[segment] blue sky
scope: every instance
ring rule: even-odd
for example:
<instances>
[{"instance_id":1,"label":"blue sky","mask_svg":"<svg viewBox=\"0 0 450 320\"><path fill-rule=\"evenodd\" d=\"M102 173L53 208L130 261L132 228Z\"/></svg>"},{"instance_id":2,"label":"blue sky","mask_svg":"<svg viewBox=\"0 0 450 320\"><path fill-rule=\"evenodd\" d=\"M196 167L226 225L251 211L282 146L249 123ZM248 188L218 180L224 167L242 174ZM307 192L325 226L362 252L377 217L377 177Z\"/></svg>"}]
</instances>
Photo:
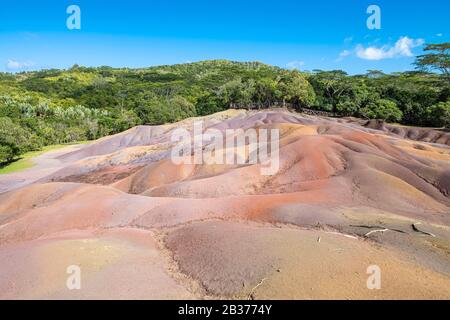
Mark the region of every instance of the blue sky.
<instances>
[{"instance_id":1,"label":"blue sky","mask_svg":"<svg viewBox=\"0 0 450 320\"><path fill-rule=\"evenodd\" d=\"M401 0L318 0L312 1L290 0L263 1L247 0L210 0L206 1L148 0L107 1L103 0L47 0L33 1L16 0L1 3L0 11L0 70L13 72L45 68L67 68L76 63L88 66L138 67L189 62L210 59L226 59L242 61L258 61L287 68L297 67L302 70L325 69L343 69L350 73L362 73L369 69L378 69L388 72L409 70L416 54L420 53L424 43L450 42L450 0L411 1ZM78 5L81 10L81 30L69 30L66 25L67 14L65 9L70 5ZM365 12L370 4L377 4L381 10L381 30L369 30L365 24L369 15Z\"/></svg>"}]
</instances>

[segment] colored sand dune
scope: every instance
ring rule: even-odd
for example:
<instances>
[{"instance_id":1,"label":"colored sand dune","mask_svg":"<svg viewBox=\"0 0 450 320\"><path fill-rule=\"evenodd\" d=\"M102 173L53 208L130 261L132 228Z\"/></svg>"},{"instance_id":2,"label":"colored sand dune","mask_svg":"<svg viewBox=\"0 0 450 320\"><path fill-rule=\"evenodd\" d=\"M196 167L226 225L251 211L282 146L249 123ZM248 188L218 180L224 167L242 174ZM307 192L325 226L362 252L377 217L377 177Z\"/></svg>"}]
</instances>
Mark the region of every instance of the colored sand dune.
<instances>
[{"instance_id":1,"label":"colored sand dune","mask_svg":"<svg viewBox=\"0 0 450 320\"><path fill-rule=\"evenodd\" d=\"M338 119L297 114L279 110L257 112L230 110L218 114L161 126L142 126L81 146L73 146L49 152L34 159L35 166L24 171L0 176L0 298L43 298L198 299L202 298L297 299L333 298L344 299L404 299L409 298L450 299L450 134L432 129L400 127L348 118ZM224 132L228 129L269 128L280 129L279 171L273 176L260 175L260 164L174 164L170 157L173 144L171 135L179 126L191 130L194 121L203 120L205 128L214 128ZM68 291L66 267L76 265L82 269L82 289ZM368 290L366 269L372 265L380 266L382 281L381 290Z\"/></svg>"}]
</instances>

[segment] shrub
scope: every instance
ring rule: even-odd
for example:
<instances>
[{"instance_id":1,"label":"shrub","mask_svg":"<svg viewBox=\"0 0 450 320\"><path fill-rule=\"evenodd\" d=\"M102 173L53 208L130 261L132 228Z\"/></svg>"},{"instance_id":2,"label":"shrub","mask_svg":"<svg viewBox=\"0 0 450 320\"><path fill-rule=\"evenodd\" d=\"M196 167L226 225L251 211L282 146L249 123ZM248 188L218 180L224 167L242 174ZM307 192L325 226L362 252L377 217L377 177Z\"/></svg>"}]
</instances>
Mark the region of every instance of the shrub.
<instances>
[{"instance_id":1,"label":"shrub","mask_svg":"<svg viewBox=\"0 0 450 320\"><path fill-rule=\"evenodd\" d=\"M396 103L390 100L384 99L380 99L370 103L360 110L360 114L366 118L377 119L381 119L387 121L399 121L402 119L403 115L402 111L397 107Z\"/></svg>"}]
</instances>

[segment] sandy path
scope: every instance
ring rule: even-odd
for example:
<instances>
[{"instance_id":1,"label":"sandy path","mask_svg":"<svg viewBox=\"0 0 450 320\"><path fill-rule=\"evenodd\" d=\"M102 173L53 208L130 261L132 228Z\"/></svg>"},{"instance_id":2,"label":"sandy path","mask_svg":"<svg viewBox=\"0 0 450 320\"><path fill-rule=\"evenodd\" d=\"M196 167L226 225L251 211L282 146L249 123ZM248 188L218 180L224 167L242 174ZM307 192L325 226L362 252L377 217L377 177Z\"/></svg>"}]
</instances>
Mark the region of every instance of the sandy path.
<instances>
[{"instance_id":1,"label":"sandy path","mask_svg":"<svg viewBox=\"0 0 450 320\"><path fill-rule=\"evenodd\" d=\"M2 193L28 185L37 181L67 166L71 162L62 161L56 158L62 155L78 150L86 146L83 143L78 145L71 145L57 150L53 150L33 158L31 160L34 164L34 166L19 172L15 173L0 175L0 193Z\"/></svg>"}]
</instances>

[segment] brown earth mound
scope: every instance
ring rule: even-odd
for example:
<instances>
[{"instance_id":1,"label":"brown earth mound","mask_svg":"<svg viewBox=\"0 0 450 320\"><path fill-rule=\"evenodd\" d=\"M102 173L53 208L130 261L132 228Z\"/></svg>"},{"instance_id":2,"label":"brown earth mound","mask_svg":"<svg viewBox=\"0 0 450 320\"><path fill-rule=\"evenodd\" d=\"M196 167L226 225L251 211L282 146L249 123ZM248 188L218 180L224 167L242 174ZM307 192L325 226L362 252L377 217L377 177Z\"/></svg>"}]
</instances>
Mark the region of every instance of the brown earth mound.
<instances>
[{"instance_id":1,"label":"brown earth mound","mask_svg":"<svg viewBox=\"0 0 450 320\"><path fill-rule=\"evenodd\" d=\"M367 128L372 129L378 130L393 134L393 135L412 140L433 143L441 144L445 145L450 146L450 131L443 129L426 128L416 127L409 127L385 123L383 120L370 120L365 122L359 119L350 119L356 122Z\"/></svg>"},{"instance_id":2,"label":"brown earth mound","mask_svg":"<svg viewBox=\"0 0 450 320\"><path fill-rule=\"evenodd\" d=\"M141 126L87 145L46 156L45 166L31 169L29 179L25 173L0 176L0 269L0 298L148 298L152 299L193 298L309 299L314 298L365 299L450 298L450 153L448 133L430 129L400 127L377 121L367 122L354 119L331 119L291 113L281 110L254 112L232 110L203 118L188 119L176 124L152 127ZM193 122L203 120L203 129L214 128L225 134L228 129L278 129L280 134L279 168L274 175L261 175L262 164L176 164L171 160L172 134L177 128L184 128L193 134ZM79 265L86 278L81 291L68 291L66 268L71 265ZM381 270L383 287L379 290L369 290L366 285L367 267L377 265ZM248 159L250 146L233 151ZM231 149L225 146L216 153L223 155ZM205 149L213 142L205 142Z\"/></svg>"}]
</instances>

